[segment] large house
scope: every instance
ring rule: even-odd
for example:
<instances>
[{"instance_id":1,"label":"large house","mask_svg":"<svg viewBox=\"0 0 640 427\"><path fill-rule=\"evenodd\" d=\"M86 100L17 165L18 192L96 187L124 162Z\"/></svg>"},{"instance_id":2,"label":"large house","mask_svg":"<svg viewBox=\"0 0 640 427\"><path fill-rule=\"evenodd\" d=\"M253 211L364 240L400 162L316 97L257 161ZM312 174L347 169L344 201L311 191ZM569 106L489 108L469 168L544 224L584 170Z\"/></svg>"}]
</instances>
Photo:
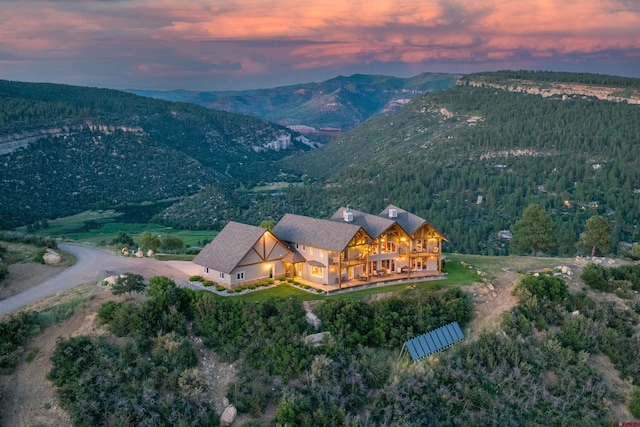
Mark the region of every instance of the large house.
<instances>
[{"instance_id":1,"label":"large house","mask_svg":"<svg viewBox=\"0 0 640 427\"><path fill-rule=\"evenodd\" d=\"M339 208L330 219L319 219L287 213L272 230L231 222L201 252L193 261L201 266L204 277L230 288L268 278L285 276L306 284L326 290L364 284L362 282L380 282L400 279L442 275L442 242L445 238L423 219L393 205L389 206L378 215L369 214L346 207Z\"/></svg>"},{"instance_id":2,"label":"large house","mask_svg":"<svg viewBox=\"0 0 640 427\"><path fill-rule=\"evenodd\" d=\"M203 267L203 275L219 284L228 288L232 288L245 283L267 278L272 278L285 274L282 261L290 252L287 246L276 237L269 230L259 227L239 223L231 221L224 228L215 238L212 242L205 246L199 254L194 258L193 262Z\"/></svg>"}]
</instances>

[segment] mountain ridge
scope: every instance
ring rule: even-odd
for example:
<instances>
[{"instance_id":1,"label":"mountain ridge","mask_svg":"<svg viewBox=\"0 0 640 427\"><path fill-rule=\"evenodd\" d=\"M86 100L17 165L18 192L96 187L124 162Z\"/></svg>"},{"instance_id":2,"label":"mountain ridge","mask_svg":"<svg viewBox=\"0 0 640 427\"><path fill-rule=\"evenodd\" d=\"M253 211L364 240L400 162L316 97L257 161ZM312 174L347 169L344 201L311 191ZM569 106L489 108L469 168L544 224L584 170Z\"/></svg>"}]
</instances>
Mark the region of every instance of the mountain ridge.
<instances>
[{"instance_id":1,"label":"mountain ridge","mask_svg":"<svg viewBox=\"0 0 640 427\"><path fill-rule=\"evenodd\" d=\"M394 111L414 97L426 92L453 86L460 74L424 73L408 78L401 78L390 76L356 74L349 76L339 76L325 81L263 89L240 91L206 92L190 91L155 91L129 90L129 92L144 96L192 103L203 106L258 117L276 123L315 134L342 132L353 128L374 116Z\"/></svg>"}]
</instances>

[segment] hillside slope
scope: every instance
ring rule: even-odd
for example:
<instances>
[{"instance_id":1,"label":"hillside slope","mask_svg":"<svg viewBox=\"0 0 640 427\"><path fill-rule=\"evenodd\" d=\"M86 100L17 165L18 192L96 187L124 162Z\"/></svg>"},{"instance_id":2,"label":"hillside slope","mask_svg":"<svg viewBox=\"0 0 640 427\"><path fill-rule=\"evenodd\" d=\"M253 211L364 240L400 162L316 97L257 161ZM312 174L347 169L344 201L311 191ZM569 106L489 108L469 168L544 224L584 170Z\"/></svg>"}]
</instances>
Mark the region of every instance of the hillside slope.
<instances>
[{"instance_id":1,"label":"hillside slope","mask_svg":"<svg viewBox=\"0 0 640 427\"><path fill-rule=\"evenodd\" d=\"M286 160L286 165L300 173L306 173L318 180L317 188L309 193L335 207L349 203L365 211L381 210L387 203L393 203L427 218L450 239L452 249L470 252L503 253L508 252L508 242L497 239L498 230L509 228L530 202L541 203L554 217L558 237L558 254L575 254L575 244L587 218L596 213L608 215L614 227L614 243L620 240L638 241L637 217L640 207L640 174L638 166L640 131L640 107L622 102L610 102L579 94L544 97L492 87L483 87L473 75L465 77L468 84L421 96L393 115L372 120L317 151ZM600 86L607 86L606 77L594 76ZM632 87L638 83L636 79L626 79L625 85ZM527 75L528 81L536 81L536 72ZM563 81L571 81L572 74L562 74ZM307 200L308 207L320 204ZM544 80L538 86L549 85Z\"/></svg>"},{"instance_id":2,"label":"hillside slope","mask_svg":"<svg viewBox=\"0 0 640 427\"><path fill-rule=\"evenodd\" d=\"M145 98L118 91L49 84L40 84L0 81L0 227L10 227L31 222L36 219L72 214L98 203L108 205L181 196L193 193L208 185L235 186L257 174L262 175L276 174L268 166L256 171L252 165L261 162L265 164L296 151L312 149L313 143L296 132L258 119L182 103L173 103Z\"/></svg>"},{"instance_id":3,"label":"hillside slope","mask_svg":"<svg viewBox=\"0 0 640 427\"><path fill-rule=\"evenodd\" d=\"M324 82L303 84L266 89L232 92L156 91L130 90L134 93L155 98L194 103L203 106L253 116L294 128L305 133L346 131L354 128L373 116L397 110L411 99L423 93L448 88L455 84L460 75L429 73L425 73L409 78L401 78L388 76L364 75L341 76Z\"/></svg>"}]
</instances>

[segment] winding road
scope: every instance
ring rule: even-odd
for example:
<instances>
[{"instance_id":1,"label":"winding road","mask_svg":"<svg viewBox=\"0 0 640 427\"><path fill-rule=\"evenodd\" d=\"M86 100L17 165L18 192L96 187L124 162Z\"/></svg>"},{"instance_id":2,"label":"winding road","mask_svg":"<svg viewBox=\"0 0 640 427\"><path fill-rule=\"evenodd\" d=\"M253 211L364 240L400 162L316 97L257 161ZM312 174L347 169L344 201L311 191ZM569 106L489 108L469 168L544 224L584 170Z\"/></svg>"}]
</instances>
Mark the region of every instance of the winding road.
<instances>
[{"instance_id":1,"label":"winding road","mask_svg":"<svg viewBox=\"0 0 640 427\"><path fill-rule=\"evenodd\" d=\"M47 297L81 284L100 280L110 276L130 272L143 275L147 279L152 276L166 276L172 278L177 284L188 285L188 276L198 274L198 267L190 262L182 261L160 261L150 258L137 258L117 256L113 253L102 249L67 243L59 244L60 249L73 254L77 259L76 263L50 279L21 293L0 301L0 317L6 314Z\"/></svg>"}]
</instances>

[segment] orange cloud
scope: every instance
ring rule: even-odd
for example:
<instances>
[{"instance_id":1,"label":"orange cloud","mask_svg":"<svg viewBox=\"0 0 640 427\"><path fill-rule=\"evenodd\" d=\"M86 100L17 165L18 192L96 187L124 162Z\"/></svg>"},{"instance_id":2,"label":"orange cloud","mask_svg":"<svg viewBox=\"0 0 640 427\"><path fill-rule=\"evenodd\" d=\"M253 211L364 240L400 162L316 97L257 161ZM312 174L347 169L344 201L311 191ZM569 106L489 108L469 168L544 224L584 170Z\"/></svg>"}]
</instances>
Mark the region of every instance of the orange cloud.
<instances>
[{"instance_id":1,"label":"orange cloud","mask_svg":"<svg viewBox=\"0 0 640 427\"><path fill-rule=\"evenodd\" d=\"M579 55L599 55L614 50L635 59L640 48L640 2L625 0L532 0L525 2L518 0L305 0L236 0L227 2L204 0L140 0L118 1L27 0L3 2L3 13L0 19L0 59L5 65L28 59L35 62L38 58L71 58L88 62L92 58L131 58L126 66L118 67L143 74L149 70L137 64L153 64L156 70L166 61L166 73L258 75L285 69L305 69L376 63L426 64L439 61L456 62L505 62L524 55L530 60Z\"/></svg>"}]
</instances>

